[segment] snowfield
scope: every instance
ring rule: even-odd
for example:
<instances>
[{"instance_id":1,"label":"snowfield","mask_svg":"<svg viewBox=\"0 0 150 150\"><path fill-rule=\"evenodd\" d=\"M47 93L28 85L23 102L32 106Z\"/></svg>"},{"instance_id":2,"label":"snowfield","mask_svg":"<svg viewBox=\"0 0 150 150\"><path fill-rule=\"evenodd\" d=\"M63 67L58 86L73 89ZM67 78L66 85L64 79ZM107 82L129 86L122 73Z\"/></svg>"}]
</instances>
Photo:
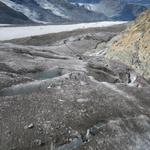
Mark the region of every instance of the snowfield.
<instances>
[{"instance_id":1,"label":"snowfield","mask_svg":"<svg viewBox=\"0 0 150 150\"><path fill-rule=\"evenodd\" d=\"M9 40L14 39L27 37L34 36L42 35L51 33L55 33L71 31L79 29L95 28L98 27L105 27L115 25L126 23L127 22L122 21L118 21L114 22L110 21L106 21L106 22L86 23L75 24L67 25L45 25L35 26L17 27L0 27L0 41Z\"/></svg>"}]
</instances>

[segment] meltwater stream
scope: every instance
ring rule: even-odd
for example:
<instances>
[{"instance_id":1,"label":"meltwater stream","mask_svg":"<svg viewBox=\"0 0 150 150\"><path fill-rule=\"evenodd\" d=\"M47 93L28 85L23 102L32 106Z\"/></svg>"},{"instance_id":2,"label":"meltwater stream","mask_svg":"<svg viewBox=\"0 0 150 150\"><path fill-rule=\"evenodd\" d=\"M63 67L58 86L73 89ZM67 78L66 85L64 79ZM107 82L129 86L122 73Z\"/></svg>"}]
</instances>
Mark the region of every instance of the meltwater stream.
<instances>
[{"instance_id":1,"label":"meltwater stream","mask_svg":"<svg viewBox=\"0 0 150 150\"><path fill-rule=\"evenodd\" d=\"M63 69L61 68L53 68L55 69L48 70L41 72L37 72L39 73L34 74L33 78L36 80L43 80L52 78L57 77L62 75L62 73Z\"/></svg>"},{"instance_id":2,"label":"meltwater stream","mask_svg":"<svg viewBox=\"0 0 150 150\"><path fill-rule=\"evenodd\" d=\"M48 70L41 72L35 73L37 74L32 75L32 77L35 81L28 83L20 84L12 86L8 88L5 88L0 91L0 96L13 96L18 95L29 94L33 92L44 90L46 89L49 83L48 81L52 78L53 78L63 75L62 70L63 72L62 68L53 68L55 69Z\"/></svg>"}]
</instances>

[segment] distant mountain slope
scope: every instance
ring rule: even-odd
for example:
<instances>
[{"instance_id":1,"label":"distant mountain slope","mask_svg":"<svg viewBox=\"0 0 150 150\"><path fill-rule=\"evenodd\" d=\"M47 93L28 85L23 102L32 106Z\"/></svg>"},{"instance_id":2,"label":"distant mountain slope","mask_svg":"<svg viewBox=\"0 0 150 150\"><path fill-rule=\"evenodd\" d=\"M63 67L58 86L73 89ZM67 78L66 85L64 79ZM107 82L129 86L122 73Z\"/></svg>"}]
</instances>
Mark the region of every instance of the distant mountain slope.
<instances>
[{"instance_id":1,"label":"distant mountain slope","mask_svg":"<svg viewBox=\"0 0 150 150\"><path fill-rule=\"evenodd\" d=\"M42 23L60 24L67 23L91 22L97 21L118 20L133 20L136 16L147 8L147 7L142 5L126 2L129 0L0 0L2 2L14 11L24 15L22 19L23 21L25 16L29 19L27 20L32 20L33 22ZM5 23L5 20L4 18L3 21L5 24L9 19L12 15L10 13L10 17L7 13L8 18ZM16 19L13 20L15 21L9 21L15 23ZM0 14L1 17L4 17L3 14ZM4 7L3 10L4 12ZM15 19L15 14L14 17Z\"/></svg>"},{"instance_id":2,"label":"distant mountain slope","mask_svg":"<svg viewBox=\"0 0 150 150\"><path fill-rule=\"evenodd\" d=\"M33 22L29 20L26 16L21 13L14 10L5 5L4 3L0 2L0 23L5 23L10 24L14 23L18 24L23 23L30 23Z\"/></svg>"},{"instance_id":3,"label":"distant mountain slope","mask_svg":"<svg viewBox=\"0 0 150 150\"><path fill-rule=\"evenodd\" d=\"M48 22L51 23L78 22L83 22L96 21L107 20L107 18L104 14L100 13L93 12L86 9L82 7L75 6L64 0L29 0L31 1L23 0L4 0L4 3L11 8L17 11L22 13L35 22L39 22L46 23Z\"/></svg>"},{"instance_id":4,"label":"distant mountain slope","mask_svg":"<svg viewBox=\"0 0 150 150\"><path fill-rule=\"evenodd\" d=\"M141 5L145 6L150 7L150 0L124 0L127 1L129 3Z\"/></svg>"},{"instance_id":5,"label":"distant mountain slope","mask_svg":"<svg viewBox=\"0 0 150 150\"><path fill-rule=\"evenodd\" d=\"M78 3L88 3L92 4L100 2L100 0L68 0L69 2Z\"/></svg>"},{"instance_id":6,"label":"distant mountain slope","mask_svg":"<svg viewBox=\"0 0 150 150\"><path fill-rule=\"evenodd\" d=\"M113 42L109 51L108 52L107 57L113 59L118 59L132 67L138 72L148 78L150 78L150 10L148 10L142 14L127 30L127 31L116 38Z\"/></svg>"},{"instance_id":7,"label":"distant mountain slope","mask_svg":"<svg viewBox=\"0 0 150 150\"><path fill-rule=\"evenodd\" d=\"M150 0L123 0L129 4L132 3L133 4L137 4L145 6L150 6ZM102 0L67 0L74 3L88 3L91 4L98 3Z\"/></svg>"},{"instance_id":8,"label":"distant mountain slope","mask_svg":"<svg viewBox=\"0 0 150 150\"><path fill-rule=\"evenodd\" d=\"M90 2L87 0L68 0L71 2L75 4L77 4L86 8L89 10L99 13L103 13L104 14L108 17L114 20L131 20L135 19L136 16L147 8L147 7L133 3L129 3L125 0L99 0L95 1L91 0L91 2Z\"/></svg>"}]
</instances>

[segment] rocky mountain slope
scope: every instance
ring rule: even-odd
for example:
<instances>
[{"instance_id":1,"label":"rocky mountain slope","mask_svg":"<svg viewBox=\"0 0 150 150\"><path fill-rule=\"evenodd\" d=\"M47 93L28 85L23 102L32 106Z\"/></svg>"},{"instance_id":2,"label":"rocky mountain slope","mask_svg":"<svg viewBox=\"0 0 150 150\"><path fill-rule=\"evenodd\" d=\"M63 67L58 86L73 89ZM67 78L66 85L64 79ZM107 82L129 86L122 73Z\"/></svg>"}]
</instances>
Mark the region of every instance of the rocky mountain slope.
<instances>
[{"instance_id":1,"label":"rocky mountain slope","mask_svg":"<svg viewBox=\"0 0 150 150\"><path fill-rule=\"evenodd\" d=\"M107 57L111 59L117 59L125 63L135 69L137 72L145 77L150 78L150 10L148 10L138 17L138 19L130 25L130 26L125 32L114 39L111 45L111 47L107 54Z\"/></svg>"},{"instance_id":2,"label":"rocky mountain slope","mask_svg":"<svg viewBox=\"0 0 150 150\"><path fill-rule=\"evenodd\" d=\"M18 24L23 23L32 23L32 21L27 18L29 17L27 17L23 14L20 12L16 11L13 9L4 4L5 3L0 2L0 23L12 24L14 23Z\"/></svg>"}]
</instances>

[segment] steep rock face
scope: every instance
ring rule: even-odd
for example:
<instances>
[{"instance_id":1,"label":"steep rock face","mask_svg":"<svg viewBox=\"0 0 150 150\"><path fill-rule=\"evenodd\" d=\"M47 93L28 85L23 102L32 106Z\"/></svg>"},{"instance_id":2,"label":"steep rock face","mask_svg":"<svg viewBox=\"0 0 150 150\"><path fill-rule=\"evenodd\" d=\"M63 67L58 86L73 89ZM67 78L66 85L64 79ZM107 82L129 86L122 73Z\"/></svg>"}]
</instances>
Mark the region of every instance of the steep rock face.
<instances>
[{"instance_id":1,"label":"steep rock face","mask_svg":"<svg viewBox=\"0 0 150 150\"><path fill-rule=\"evenodd\" d=\"M135 22L131 24L129 28L122 34L113 40L111 47L106 56L107 57L111 59L118 59L121 61L134 68L137 72L145 77L149 78L150 76L150 42L149 44L150 36L150 10L149 10L140 15L140 16Z\"/></svg>"},{"instance_id":2,"label":"steep rock face","mask_svg":"<svg viewBox=\"0 0 150 150\"><path fill-rule=\"evenodd\" d=\"M26 16L21 13L14 10L5 5L4 3L0 2L0 23L6 23L10 24L15 22L16 24L25 23L31 23L31 22Z\"/></svg>"}]
</instances>

